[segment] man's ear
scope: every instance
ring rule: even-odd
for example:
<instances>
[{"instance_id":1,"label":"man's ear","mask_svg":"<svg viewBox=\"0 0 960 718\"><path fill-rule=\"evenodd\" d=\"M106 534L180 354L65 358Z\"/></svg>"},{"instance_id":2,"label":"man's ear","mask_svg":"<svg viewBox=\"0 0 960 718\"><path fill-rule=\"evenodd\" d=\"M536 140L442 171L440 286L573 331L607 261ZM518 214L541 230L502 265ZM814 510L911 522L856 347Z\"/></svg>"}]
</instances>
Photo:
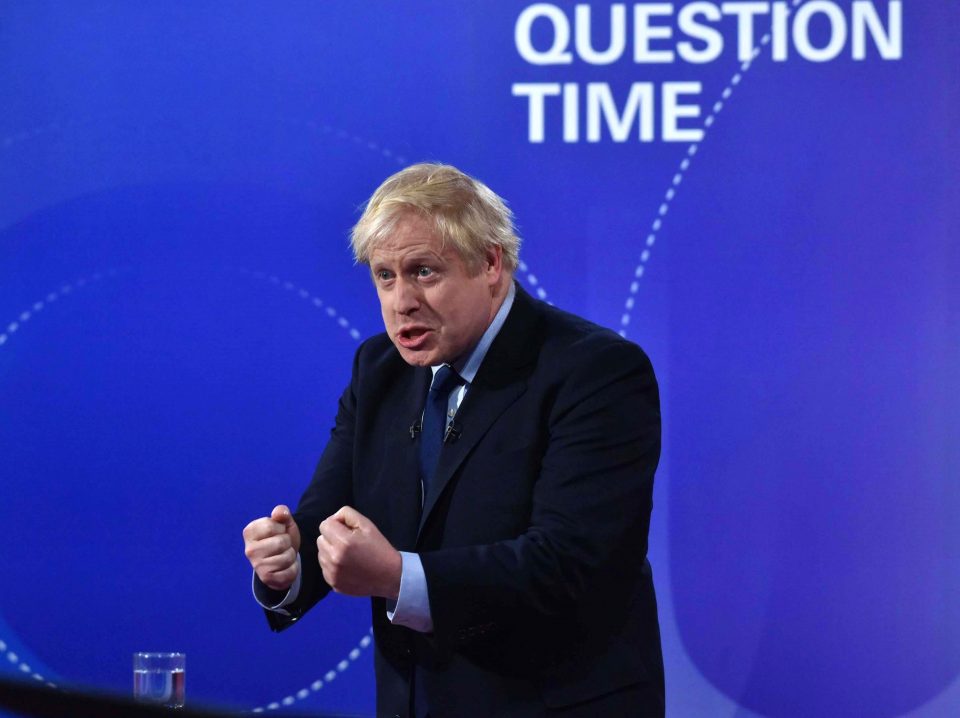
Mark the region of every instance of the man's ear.
<instances>
[{"instance_id":1,"label":"man's ear","mask_svg":"<svg viewBox=\"0 0 960 718\"><path fill-rule=\"evenodd\" d=\"M502 255L503 249L498 245L493 245L485 249L483 263L481 269L491 286L498 282L503 270Z\"/></svg>"}]
</instances>

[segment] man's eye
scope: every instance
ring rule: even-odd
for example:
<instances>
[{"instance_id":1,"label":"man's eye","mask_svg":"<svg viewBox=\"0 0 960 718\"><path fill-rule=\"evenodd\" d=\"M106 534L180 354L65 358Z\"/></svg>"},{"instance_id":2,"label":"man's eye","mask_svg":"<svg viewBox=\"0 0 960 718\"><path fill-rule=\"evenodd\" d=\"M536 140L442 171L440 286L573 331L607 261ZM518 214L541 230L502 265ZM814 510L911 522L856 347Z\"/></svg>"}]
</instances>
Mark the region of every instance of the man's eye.
<instances>
[{"instance_id":1,"label":"man's eye","mask_svg":"<svg viewBox=\"0 0 960 718\"><path fill-rule=\"evenodd\" d=\"M387 270L380 270L376 272L376 278L380 281L388 281L392 277L391 273Z\"/></svg>"},{"instance_id":2,"label":"man's eye","mask_svg":"<svg viewBox=\"0 0 960 718\"><path fill-rule=\"evenodd\" d=\"M420 266L417 270L417 275L420 277L425 277L429 276L433 274L433 270L431 268L424 266Z\"/></svg>"}]
</instances>

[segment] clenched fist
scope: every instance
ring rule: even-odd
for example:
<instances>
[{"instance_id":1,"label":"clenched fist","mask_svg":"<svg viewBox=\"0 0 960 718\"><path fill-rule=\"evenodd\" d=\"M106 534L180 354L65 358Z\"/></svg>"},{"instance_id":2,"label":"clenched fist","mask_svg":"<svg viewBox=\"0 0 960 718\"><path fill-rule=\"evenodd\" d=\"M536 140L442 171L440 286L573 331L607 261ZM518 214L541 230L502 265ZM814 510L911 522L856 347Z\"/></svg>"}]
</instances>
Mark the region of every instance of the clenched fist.
<instances>
[{"instance_id":1,"label":"clenched fist","mask_svg":"<svg viewBox=\"0 0 960 718\"><path fill-rule=\"evenodd\" d=\"M273 590L286 591L293 584L298 572L297 556L300 548L300 533L288 507L284 505L278 505L273 510L270 516L254 520L243 529L246 555L261 582Z\"/></svg>"},{"instance_id":2,"label":"clenched fist","mask_svg":"<svg viewBox=\"0 0 960 718\"><path fill-rule=\"evenodd\" d=\"M338 593L354 596L378 596L396 600L398 596L402 571L402 559L399 553L381 533L373 522L351 507L342 508L319 524L320 534L317 541L318 558L325 581Z\"/></svg>"}]
</instances>

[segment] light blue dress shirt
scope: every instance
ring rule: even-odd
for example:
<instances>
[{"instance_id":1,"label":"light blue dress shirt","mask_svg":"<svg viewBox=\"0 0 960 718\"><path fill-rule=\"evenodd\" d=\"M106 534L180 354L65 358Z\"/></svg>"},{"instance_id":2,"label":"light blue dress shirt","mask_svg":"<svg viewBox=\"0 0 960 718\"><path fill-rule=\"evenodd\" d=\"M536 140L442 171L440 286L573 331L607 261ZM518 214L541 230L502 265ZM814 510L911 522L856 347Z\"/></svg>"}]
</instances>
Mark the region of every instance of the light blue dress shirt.
<instances>
[{"instance_id":1,"label":"light blue dress shirt","mask_svg":"<svg viewBox=\"0 0 960 718\"><path fill-rule=\"evenodd\" d=\"M433 625L425 576L419 554L400 551L403 564L399 595L395 605L388 601L387 617L391 622L424 633L432 631ZM511 280L507 295L495 317L465 361L455 363L453 367L465 382L453 390L448 401L447 424L452 421L492 343L502 327L514 301L515 288ZM435 377L440 365L431 368Z\"/></svg>"},{"instance_id":2,"label":"light blue dress shirt","mask_svg":"<svg viewBox=\"0 0 960 718\"><path fill-rule=\"evenodd\" d=\"M432 631L433 626L426 580L419 554L401 551L402 566L401 583L397 602L388 601L387 616L392 623L426 633ZM515 295L515 286L511 280L505 299L493 320L465 360L456 362L453 366L465 383L452 390L448 402L447 422L452 421L489 349L502 327L512 306ZM300 589L300 570L297 577L287 594L281 602L270 605L257 592L257 583L254 579L254 596L263 607L284 614L289 613L283 608L296 600ZM441 366L432 367L434 377ZM297 555L298 568L300 559Z\"/></svg>"}]
</instances>

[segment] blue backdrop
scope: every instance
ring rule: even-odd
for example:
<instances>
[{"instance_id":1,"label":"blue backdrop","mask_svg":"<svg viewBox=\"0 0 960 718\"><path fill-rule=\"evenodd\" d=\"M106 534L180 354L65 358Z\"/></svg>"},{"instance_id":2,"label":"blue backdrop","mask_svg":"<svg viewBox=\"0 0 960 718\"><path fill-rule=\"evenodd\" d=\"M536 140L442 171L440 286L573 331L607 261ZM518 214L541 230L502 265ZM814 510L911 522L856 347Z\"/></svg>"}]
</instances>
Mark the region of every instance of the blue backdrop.
<instances>
[{"instance_id":1,"label":"blue backdrop","mask_svg":"<svg viewBox=\"0 0 960 718\"><path fill-rule=\"evenodd\" d=\"M188 698L247 709L374 711L368 602L332 596L293 631L272 635L252 601L239 531L278 502L295 502L321 450L358 341L381 328L367 272L353 265L345 240L361 203L385 176L414 161L440 159L479 177L512 203L524 240L520 281L539 296L624 333L651 354L663 392L664 456L657 478L651 554L661 608L670 716L943 716L960 714L960 235L960 48L951 34L960 21L957 2L802 0L769 3L375 2L5 2L0 12L0 673L128 692L132 651L179 650L188 653Z\"/></svg>"}]
</instances>

